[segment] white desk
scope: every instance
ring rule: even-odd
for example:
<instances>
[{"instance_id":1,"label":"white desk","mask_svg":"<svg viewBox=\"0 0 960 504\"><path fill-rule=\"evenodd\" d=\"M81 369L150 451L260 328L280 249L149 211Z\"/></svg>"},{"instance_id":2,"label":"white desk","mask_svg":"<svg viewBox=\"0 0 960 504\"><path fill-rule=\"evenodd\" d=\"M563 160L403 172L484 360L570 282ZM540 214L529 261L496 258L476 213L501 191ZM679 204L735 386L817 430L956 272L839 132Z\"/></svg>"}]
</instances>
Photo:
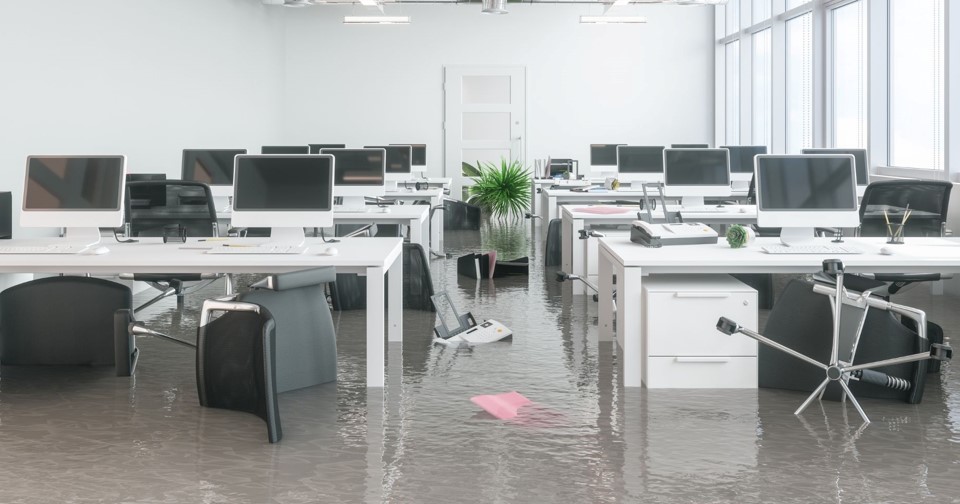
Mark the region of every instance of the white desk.
<instances>
[{"instance_id":1,"label":"white desk","mask_svg":"<svg viewBox=\"0 0 960 504\"><path fill-rule=\"evenodd\" d=\"M597 239L579 239L580 230L586 230L595 225L628 225L637 218L638 210L645 221L647 213L636 207L618 207L611 205L561 205L562 233L562 271L581 276L590 280L597 275ZM668 205L668 212L681 215L686 222L700 222L708 224L750 224L756 222L756 207L752 205L727 205L722 212L691 213L682 211L678 205ZM582 282L573 282L573 294L587 294L586 287ZM623 213L594 213L598 209L609 209ZM662 211L653 211L654 217L662 217ZM628 235L629 231L625 231L621 235Z\"/></svg>"},{"instance_id":2,"label":"white desk","mask_svg":"<svg viewBox=\"0 0 960 504\"><path fill-rule=\"evenodd\" d=\"M560 217L558 206L566 204L583 204L616 201L627 201L639 203L643 198L643 189L622 188L617 190L597 190L585 192L573 191L569 189L556 189L544 188L540 195L541 201L540 208L542 213L538 214L542 216L545 224L552 220ZM743 191L733 191L729 198L716 198L717 200L736 199L747 194ZM656 190L648 190L648 194L651 200L658 199ZM698 219L702 216L707 216L712 214L696 214ZM671 206L667 208L678 209L678 206ZM667 201L678 199L667 197Z\"/></svg>"},{"instance_id":3,"label":"white desk","mask_svg":"<svg viewBox=\"0 0 960 504\"><path fill-rule=\"evenodd\" d=\"M398 181L398 188L406 189L409 188L416 189L418 183L421 189L429 189L434 188L449 189L452 184L453 179L449 177L433 177L421 178L415 177L408 180L402 181Z\"/></svg>"},{"instance_id":4,"label":"white desk","mask_svg":"<svg viewBox=\"0 0 960 504\"><path fill-rule=\"evenodd\" d=\"M624 386L641 387L641 372L640 309L643 276L652 274L813 273L821 270L823 259L840 258L849 273L868 272L885 273L960 272L960 240L939 238L908 238L906 245L897 246L895 255L882 255L877 252L884 243L884 238L846 238L847 244L858 246L867 252L862 254L825 256L813 254L765 254L759 247L764 244L779 243L777 238L759 238L755 244L743 249L732 249L725 242L715 245L696 245L647 248L630 242L628 238L600 238L599 243L599 332L601 341L614 337L614 323L613 276L617 277L616 318L616 339L623 351L623 366ZM826 243L831 238L822 238Z\"/></svg>"},{"instance_id":5,"label":"white desk","mask_svg":"<svg viewBox=\"0 0 960 504\"><path fill-rule=\"evenodd\" d=\"M100 255L76 255L6 254L0 255L0 273L53 273L107 275L121 273L280 273L324 266L335 266L338 272L357 273L366 277L367 296L366 325L367 353L367 387L383 387L385 370L384 324L387 323L386 335L390 341L402 342L402 241L398 238L353 238L342 240L334 245L340 253L335 256L318 255L308 250L307 254L291 255L263 255L247 254L223 255L207 254L204 250L182 249L183 244L163 244L157 239L141 239L141 243L125 244L104 240L111 253ZM318 251L325 247L321 240L308 238L306 242ZM254 244L265 239L230 239L229 243ZM39 240L9 240L5 245L34 244ZM191 239L188 244L195 246L200 244ZM381 308L387 300L386 314Z\"/></svg>"},{"instance_id":6,"label":"white desk","mask_svg":"<svg viewBox=\"0 0 960 504\"><path fill-rule=\"evenodd\" d=\"M555 186L563 187L567 188L572 187L582 187L589 186L593 184L602 184L604 179L579 179L569 180L565 179L539 178L533 178L531 181L531 205L530 210L533 215L541 215L540 211L541 205L540 194L543 189Z\"/></svg>"},{"instance_id":7,"label":"white desk","mask_svg":"<svg viewBox=\"0 0 960 504\"><path fill-rule=\"evenodd\" d=\"M443 205L443 199L444 191L442 188L424 189L419 189L401 188L396 191L388 191L383 198L389 200L409 202L421 200L428 200L431 208ZM430 242L424 245L426 249L435 251L442 254L443 250L443 215L442 211L436 211L430 219Z\"/></svg>"}]
</instances>

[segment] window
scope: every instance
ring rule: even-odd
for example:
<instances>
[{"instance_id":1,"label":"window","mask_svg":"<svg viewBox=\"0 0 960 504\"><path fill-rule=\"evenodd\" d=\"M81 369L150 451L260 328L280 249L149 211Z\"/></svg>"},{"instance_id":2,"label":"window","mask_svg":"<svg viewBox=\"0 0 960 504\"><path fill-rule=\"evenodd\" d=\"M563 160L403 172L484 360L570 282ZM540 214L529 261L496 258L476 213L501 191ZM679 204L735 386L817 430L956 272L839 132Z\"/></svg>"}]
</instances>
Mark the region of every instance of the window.
<instances>
[{"instance_id":1,"label":"window","mask_svg":"<svg viewBox=\"0 0 960 504\"><path fill-rule=\"evenodd\" d=\"M753 45L752 58L752 100L751 104L752 112L752 142L756 145L772 146L772 130L771 126L772 106L772 77L771 54L771 29L768 28L754 34L752 38Z\"/></svg>"},{"instance_id":2,"label":"window","mask_svg":"<svg viewBox=\"0 0 960 504\"><path fill-rule=\"evenodd\" d=\"M860 0L835 9L830 12L832 23L832 71L831 102L832 146L840 148L867 148L868 117L867 68L867 35L866 0Z\"/></svg>"},{"instance_id":3,"label":"window","mask_svg":"<svg viewBox=\"0 0 960 504\"><path fill-rule=\"evenodd\" d=\"M899 167L942 170L944 166L944 0L890 0L889 23L889 134L890 164Z\"/></svg>"},{"instance_id":4,"label":"window","mask_svg":"<svg viewBox=\"0 0 960 504\"><path fill-rule=\"evenodd\" d=\"M811 0L787 0L786 3L786 9L787 11L805 4L806 3Z\"/></svg>"},{"instance_id":5,"label":"window","mask_svg":"<svg viewBox=\"0 0 960 504\"><path fill-rule=\"evenodd\" d=\"M736 40L725 45L725 141L727 145L740 145L740 96L741 92L740 83L740 41Z\"/></svg>"},{"instance_id":6,"label":"window","mask_svg":"<svg viewBox=\"0 0 960 504\"><path fill-rule=\"evenodd\" d=\"M740 0L729 0L725 7L725 35L734 34L740 30Z\"/></svg>"},{"instance_id":7,"label":"window","mask_svg":"<svg viewBox=\"0 0 960 504\"><path fill-rule=\"evenodd\" d=\"M812 82L812 12L790 19L786 23L786 153L799 154L802 149L812 146L812 115L813 109Z\"/></svg>"},{"instance_id":8,"label":"window","mask_svg":"<svg viewBox=\"0 0 960 504\"><path fill-rule=\"evenodd\" d=\"M772 15L772 0L752 0L751 19L753 24L768 20Z\"/></svg>"}]
</instances>

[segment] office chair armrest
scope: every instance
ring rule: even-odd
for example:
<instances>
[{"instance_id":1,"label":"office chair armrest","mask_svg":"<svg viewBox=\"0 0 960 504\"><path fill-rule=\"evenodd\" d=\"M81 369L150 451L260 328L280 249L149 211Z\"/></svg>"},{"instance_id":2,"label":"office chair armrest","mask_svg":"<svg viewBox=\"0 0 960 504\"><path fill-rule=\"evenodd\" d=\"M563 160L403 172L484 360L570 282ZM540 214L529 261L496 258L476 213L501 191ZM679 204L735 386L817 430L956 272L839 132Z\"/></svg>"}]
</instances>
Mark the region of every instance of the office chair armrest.
<instances>
[{"instance_id":1,"label":"office chair armrest","mask_svg":"<svg viewBox=\"0 0 960 504\"><path fill-rule=\"evenodd\" d=\"M287 290L333 282L336 280L336 269L330 266L271 275L251 285L250 288L280 291Z\"/></svg>"},{"instance_id":2,"label":"office chair armrest","mask_svg":"<svg viewBox=\"0 0 960 504\"><path fill-rule=\"evenodd\" d=\"M376 225L371 223L370 223L341 237L342 238L348 238L355 237L368 232L372 228Z\"/></svg>"}]
</instances>

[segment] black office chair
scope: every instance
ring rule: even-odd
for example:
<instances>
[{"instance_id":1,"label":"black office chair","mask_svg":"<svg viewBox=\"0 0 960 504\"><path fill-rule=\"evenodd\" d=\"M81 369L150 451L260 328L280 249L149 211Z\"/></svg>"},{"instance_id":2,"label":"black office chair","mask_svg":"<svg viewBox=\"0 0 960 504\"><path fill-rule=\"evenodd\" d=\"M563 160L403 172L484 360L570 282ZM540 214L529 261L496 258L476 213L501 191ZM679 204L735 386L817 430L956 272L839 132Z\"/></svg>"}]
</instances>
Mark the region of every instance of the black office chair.
<instances>
[{"instance_id":1,"label":"black office chair","mask_svg":"<svg viewBox=\"0 0 960 504\"><path fill-rule=\"evenodd\" d=\"M125 210L125 234L128 238L149 237L163 237L176 241L184 238L217 237L219 233L213 197L208 186L204 183L176 180L130 181L126 187ZM187 273L155 274L134 273L121 275L122 278L145 282L162 292L158 295L135 309L139 311L169 296L176 296L178 307L182 306L186 283L207 280L211 282L220 276L214 273L206 274ZM206 283L195 287L201 289Z\"/></svg>"},{"instance_id":2,"label":"black office chair","mask_svg":"<svg viewBox=\"0 0 960 504\"><path fill-rule=\"evenodd\" d=\"M115 313L130 309L133 303L130 288L118 283L91 277L58 276L38 279L11 287L0 293L0 364L12 365L116 366L118 376L126 376L132 372L137 360L137 351L132 336L128 335L126 327L116 331L114 324Z\"/></svg>"}]
</instances>

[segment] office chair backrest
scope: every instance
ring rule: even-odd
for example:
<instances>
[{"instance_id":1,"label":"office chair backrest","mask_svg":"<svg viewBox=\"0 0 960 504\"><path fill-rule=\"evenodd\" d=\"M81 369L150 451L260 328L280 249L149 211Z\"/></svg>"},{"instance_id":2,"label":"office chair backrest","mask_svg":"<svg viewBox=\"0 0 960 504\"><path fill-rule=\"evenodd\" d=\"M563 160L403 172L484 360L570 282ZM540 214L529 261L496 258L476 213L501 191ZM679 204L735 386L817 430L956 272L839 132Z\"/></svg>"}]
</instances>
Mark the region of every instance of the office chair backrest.
<instances>
[{"instance_id":1,"label":"office chair backrest","mask_svg":"<svg viewBox=\"0 0 960 504\"><path fill-rule=\"evenodd\" d=\"M179 226L190 237L206 237L217 236L216 225L217 219L214 201L209 187L205 184L198 182L176 180L128 182L125 201L125 223L129 225L129 236L152 237L163 236Z\"/></svg>"},{"instance_id":2,"label":"office chair backrest","mask_svg":"<svg viewBox=\"0 0 960 504\"><path fill-rule=\"evenodd\" d=\"M946 219L952 183L944 181L908 180L887 180L870 183L865 190L860 206L861 236L886 236L888 231L884 209L892 222L898 223L902 218L905 209L909 207L911 214L904 227L904 236L941 236Z\"/></svg>"}]
</instances>

